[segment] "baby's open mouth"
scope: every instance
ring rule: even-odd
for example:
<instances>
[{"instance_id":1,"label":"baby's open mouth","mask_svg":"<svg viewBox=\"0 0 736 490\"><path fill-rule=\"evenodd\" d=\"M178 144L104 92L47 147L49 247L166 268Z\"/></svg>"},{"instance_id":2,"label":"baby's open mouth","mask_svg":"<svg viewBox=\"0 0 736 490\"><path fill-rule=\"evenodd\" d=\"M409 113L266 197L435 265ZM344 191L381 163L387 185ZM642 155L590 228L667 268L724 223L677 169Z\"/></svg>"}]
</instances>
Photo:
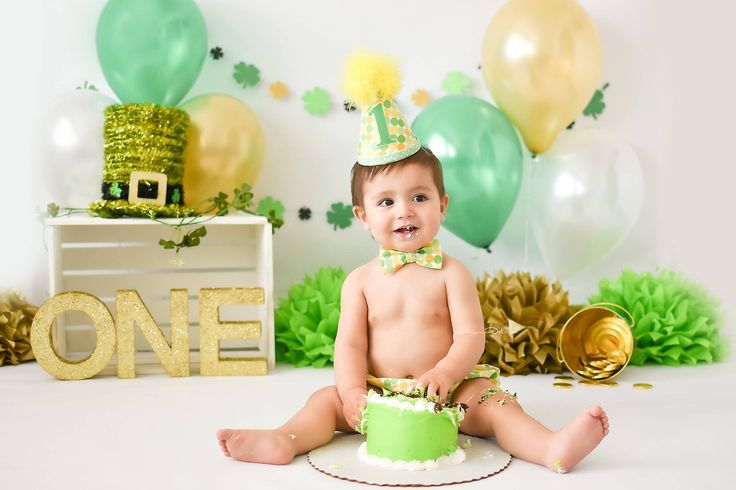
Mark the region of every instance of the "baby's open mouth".
<instances>
[{"instance_id":1,"label":"baby's open mouth","mask_svg":"<svg viewBox=\"0 0 736 490\"><path fill-rule=\"evenodd\" d=\"M408 226L401 227L395 230L393 232L401 235L405 238L410 238L414 236L419 229L418 227L412 225L408 225Z\"/></svg>"}]
</instances>

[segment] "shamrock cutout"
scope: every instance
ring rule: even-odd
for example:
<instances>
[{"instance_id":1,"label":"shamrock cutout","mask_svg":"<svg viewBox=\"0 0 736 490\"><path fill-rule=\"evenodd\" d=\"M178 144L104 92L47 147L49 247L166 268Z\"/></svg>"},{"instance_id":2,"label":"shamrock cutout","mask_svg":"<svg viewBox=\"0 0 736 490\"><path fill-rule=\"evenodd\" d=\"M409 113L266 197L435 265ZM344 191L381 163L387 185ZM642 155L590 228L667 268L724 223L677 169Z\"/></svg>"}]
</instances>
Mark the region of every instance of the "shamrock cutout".
<instances>
[{"instance_id":1,"label":"shamrock cutout","mask_svg":"<svg viewBox=\"0 0 736 490\"><path fill-rule=\"evenodd\" d=\"M311 217L312 212L310 208L309 208L305 206L300 208L298 212L299 218L300 220L305 221L309 220Z\"/></svg>"},{"instance_id":2,"label":"shamrock cutout","mask_svg":"<svg viewBox=\"0 0 736 490\"><path fill-rule=\"evenodd\" d=\"M313 89L304 93L302 100L304 103L304 108L307 113L314 115L323 115L328 112L332 105L329 99L327 92L323 89L319 87L314 87Z\"/></svg>"},{"instance_id":3,"label":"shamrock cutout","mask_svg":"<svg viewBox=\"0 0 736 490\"><path fill-rule=\"evenodd\" d=\"M115 182L110 186L109 191L109 193L116 198L120 198L122 193L122 189L119 184L119 183Z\"/></svg>"},{"instance_id":4,"label":"shamrock cutout","mask_svg":"<svg viewBox=\"0 0 736 490\"><path fill-rule=\"evenodd\" d=\"M351 205L338 202L331 205L331 210L327 212L327 219L328 223L333 225L333 230L337 230L337 228L344 229L348 227L352 224L353 214Z\"/></svg>"},{"instance_id":5,"label":"shamrock cutout","mask_svg":"<svg viewBox=\"0 0 736 490\"><path fill-rule=\"evenodd\" d=\"M471 81L469 77L463 73L458 71L448 73L442 83L442 87L450 94L462 94L468 91L471 86Z\"/></svg>"},{"instance_id":6,"label":"shamrock cutout","mask_svg":"<svg viewBox=\"0 0 736 490\"><path fill-rule=\"evenodd\" d=\"M284 206L280 201L276 200L269 196L267 196L259 201L257 209L257 213L263 216L268 216L273 212L273 216L280 219L283 218Z\"/></svg>"},{"instance_id":7,"label":"shamrock cutout","mask_svg":"<svg viewBox=\"0 0 736 490\"><path fill-rule=\"evenodd\" d=\"M224 54L222 48L218 47L215 47L210 50L210 54L213 59L218 60L222 58Z\"/></svg>"},{"instance_id":8,"label":"shamrock cutout","mask_svg":"<svg viewBox=\"0 0 736 490\"><path fill-rule=\"evenodd\" d=\"M428 92L422 89L417 89L412 95L412 99L414 103L418 106L425 106L429 102L431 97Z\"/></svg>"},{"instance_id":9,"label":"shamrock cutout","mask_svg":"<svg viewBox=\"0 0 736 490\"><path fill-rule=\"evenodd\" d=\"M269 86L269 90L273 98L278 99L282 99L288 95L289 91L285 84L281 82L275 82Z\"/></svg>"},{"instance_id":10,"label":"shamrock cutout","mask_svg":"<svg viewBox=\"0 0 736 490\"><path fill-rule=\"evenodd\" d=\"M351 101L346 99L343 103L344 110L347 112L351 112L356 110L357 108L355 104Z\"/></svg>"},{"instance_id":11,"label":"shamrock cutout","mask_svg":"<svg viewBox=\"0 0 736 490\"><path fill-rule=\"evenodd\" d=\"M181 198L181 194L179 188L174 188L172 192L172 194L171 199L173 204L177 204L179 203Z\"/></svg>"},{"instance_id":12,"label":"shamrock cutout","mask_svg":"<svg viewBox=\"0 0 736 490\"><path fill-rule=\"evenodd\" d=\"M253 65L247 64L241 61L234 66L234 70L233 77L237 83L243 86L243 88L256 85L260 80L260 72L258 68Z\"/></svg>"},{"instance_id":13,"label":"shamrock cutout","mask_svg":"<svg viewBox=\"0 0 736 490\"><path fill-rule=\"evenodd\" d=\"M606 106L605 102L603 100L604 92L609 85L608 81L600 90L596 90L588 104L583 111L583 115L592 117L595 119L602 114Z\"/></svg>"}]
</instances>

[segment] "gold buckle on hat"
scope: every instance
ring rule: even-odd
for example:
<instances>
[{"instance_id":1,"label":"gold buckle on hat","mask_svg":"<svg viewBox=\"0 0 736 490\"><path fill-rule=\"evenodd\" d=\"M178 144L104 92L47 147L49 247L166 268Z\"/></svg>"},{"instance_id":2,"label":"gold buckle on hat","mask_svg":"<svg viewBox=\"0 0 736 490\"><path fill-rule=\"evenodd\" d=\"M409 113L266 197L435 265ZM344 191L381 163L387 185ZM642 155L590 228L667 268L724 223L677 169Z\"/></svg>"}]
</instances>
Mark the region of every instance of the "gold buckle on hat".
<instances>
[{"instance_id":1,"label":"gold buckle on hat","mask_svg":"<svg viewBox=\"0 0 736 490\"><path fill-rule=\"evenodd\" d=\"M131 203L152 204L162 206L166 205L167 175L163 173L155 172L133 171L130 175L129 191L127 200ZM158 182L158 190L156 198L146 198L138 197L138 189L141 181Z\"/></svg>"}]
</instances>

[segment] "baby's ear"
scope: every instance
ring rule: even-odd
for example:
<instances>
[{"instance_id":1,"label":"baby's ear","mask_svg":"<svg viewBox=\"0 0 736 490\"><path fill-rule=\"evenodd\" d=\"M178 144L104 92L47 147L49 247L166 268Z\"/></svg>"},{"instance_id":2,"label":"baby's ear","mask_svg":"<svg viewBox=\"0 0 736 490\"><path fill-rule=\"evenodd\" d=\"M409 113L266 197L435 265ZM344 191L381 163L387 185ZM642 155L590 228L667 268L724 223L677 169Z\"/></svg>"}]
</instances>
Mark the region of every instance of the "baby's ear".
<instances>
[{"instance_id":1,"label":"baby's ear","mask_svg":"<svg viewBox=\"0 0 736 490\"><path fill-rule=\"evenodd\" d=\"M444 221L448 204L449 202L449 197L446 193L445 196L442 198L440 200L441 220Z\"/></svg>"},{"instance_id":2,"label":"baby's ear","mask_svg":"<svg viewBox=\"0 0 736 490\"><path fill-rule=\"evenodd\" d=\"M364 229L368 230L369 228L368 224L366 220L366 214L364 209L360 206L355 205L357 206L353 206L353 213L356 218L357 218L361 225Z\"/></svg>"}]
</instances>

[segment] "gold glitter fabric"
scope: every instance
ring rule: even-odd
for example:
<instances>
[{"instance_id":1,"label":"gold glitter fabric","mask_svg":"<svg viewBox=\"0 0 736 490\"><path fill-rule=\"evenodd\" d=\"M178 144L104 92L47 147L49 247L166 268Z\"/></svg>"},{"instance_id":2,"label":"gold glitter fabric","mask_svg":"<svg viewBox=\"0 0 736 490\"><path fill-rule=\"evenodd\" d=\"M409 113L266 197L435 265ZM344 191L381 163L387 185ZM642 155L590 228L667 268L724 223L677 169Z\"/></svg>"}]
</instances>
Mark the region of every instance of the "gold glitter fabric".
<instances>
[{"instance_id":1,"label":"gold glitter fabric","mask_svg":"<svg viewBox=\"0 0 736 490\"><path fill-rule=\"evenodd\" d=\"M164 334L156 323L137 291L133 290L118 290L116 294L117 330L117 374L119 378L134 378L136 373L135 368L136 355L134 326L138 326L167 373L171 376L190 376L189 351L188 294L186 289L171 289L170 294L170 311L171 343L168 342Z\"/></svg>"},{"instance_id":2,"label":"gold glitter fabric","mask_svg":"<svg viewBox=\"0 0 736 490\"><path fill-rule=\"evenodd\" d=\"M494 278L486 274L476 284L485 323L486 335L486 347L480 362L492 364L500 367L504 374L559 373L565 368L557 359L556 351L559 333L566 320L580 307L570 307L567 291L563 290L559 282L550 283L545 276L532 277L528 272L505 273L501 269Z\"/></svg>"},{"instance_id":3,"label":"gold glitter fabric","mask_svg":"<svg viewBox=\"0 0 736 490\"><path fill-rule=\"evenodd\" d=\"M104 136L105 140L104 154L103 183L110 185L128 185L132 172L152 172L166 175L168 188L182 184L184 175L184 160L190 120L189 115L181 109L150 104L116 104L108 107L105 112ZM152 217L180 217L192 215L194 211L178 204L183 202L183 196L178 196L173 204L159 205L147 203L131 203L126 199L103 199L90 204L90 213L109 218L127 216ZM166 192L163 188L158 192Z\"/></svg>"},{"instance_id":4,"label":"gold glitter fabric","mask_svg":"<svg viewBox=\"0 0 736 490\"><path fill-rule=\"evenodd\" d=\"M16 293L0 293L0 365L9 364L17 365L21 362L34 359L31 347L30 338L31 325L38 308L26 302Z\"/></svg>"},{"instance_id":5,"label":"gold glitter fabric","mask_svg":"<svg viewBox=\"0 0 736 490\"><path fill-rule=\"evenodd\" d=\"M49 298L40 306L34 318L31 330L31 342L34 354L40 366L50 374L61 380L79 380L93 377L105 368L112 358L116 344L115 324L112 315L106 306L96 297L84 292L63 292ZM80 361L69 361L59 356L52 344L52 334L51 330L55 319L60 315L69 311L78 311L84 313L90 318L95 329L97 339L94 350L89 357Z\"/></svg>"},{"instance_id":6,"label":"gold glitter fabric","mask_svg":"<svg viewBox=\"0 0 736 490\"><path fill-rule=\"evenodd\" d=\"M263 358L254 358L244 359L224 358L220 357L220 339L254 339L261 338L261 321L219 321L219 306L224 305L255 305L264 303L264 288L255 288L200 288L199 297L200 357L200 374L204 376L224 376L263 375L267 374L267 360Z\"/></svg>"}]
</instances>

